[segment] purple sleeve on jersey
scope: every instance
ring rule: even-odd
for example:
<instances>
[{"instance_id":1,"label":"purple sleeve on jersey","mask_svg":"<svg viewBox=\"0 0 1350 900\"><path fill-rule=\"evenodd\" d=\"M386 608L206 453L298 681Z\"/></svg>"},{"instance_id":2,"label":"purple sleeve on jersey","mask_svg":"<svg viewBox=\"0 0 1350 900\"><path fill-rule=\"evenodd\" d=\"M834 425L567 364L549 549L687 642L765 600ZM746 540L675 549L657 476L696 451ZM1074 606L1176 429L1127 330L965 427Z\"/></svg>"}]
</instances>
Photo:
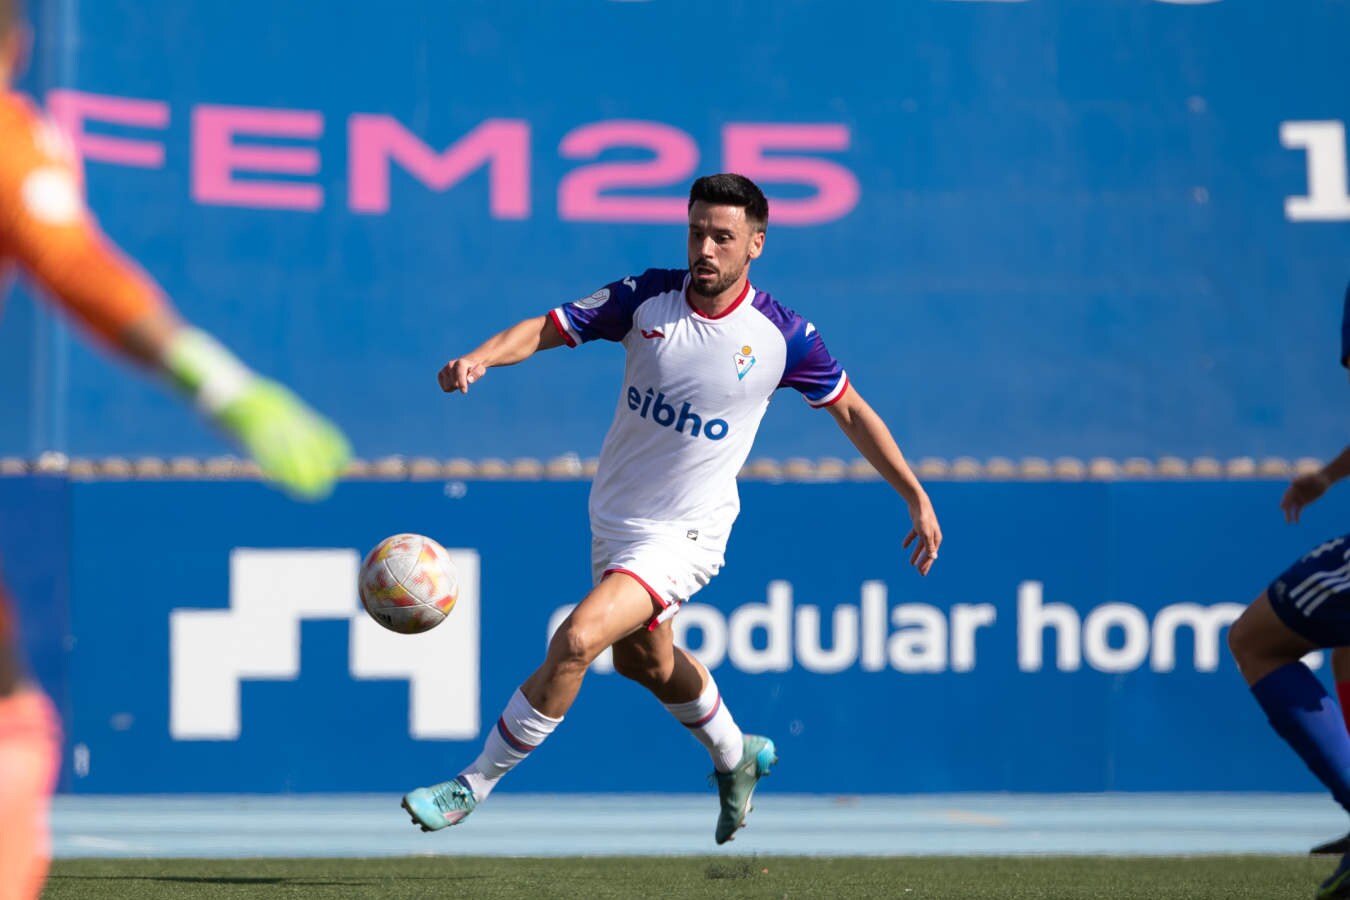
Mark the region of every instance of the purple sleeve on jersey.
<instances>
[{"instance_id":1,"label":"purple sleeve on jersey","mask_svg":"<svg viewBox=\"0 0 1350 900\"><path fill-rule=\"evenodd\" d=\"M638 276L630 276L620 281L612 282L586 298L564 304L555 311L554 322L569 344L599 339L620 342L632 328L634 313L641 304L652 297L670 290L672 282L676 288L682 287L684 271L651 269ZM565 321L558 321L558 313L565 317Z\"/></svg>"},{"instance_id":2,"label":"purple sleeve on jersey","mask_svg":"<svg viewBox=\"0 0 1350 900\"><path fill-rule=\"evenodd\" d=\"M786 363L779 387L790 387L799 391L812 406L827 406L839 399L847 385L847 376L839 362L832 357L814 326L796 313L779 304L766 294L756 294L754 306L780 329L787 345Z\"/></svg>"}]
</instances>

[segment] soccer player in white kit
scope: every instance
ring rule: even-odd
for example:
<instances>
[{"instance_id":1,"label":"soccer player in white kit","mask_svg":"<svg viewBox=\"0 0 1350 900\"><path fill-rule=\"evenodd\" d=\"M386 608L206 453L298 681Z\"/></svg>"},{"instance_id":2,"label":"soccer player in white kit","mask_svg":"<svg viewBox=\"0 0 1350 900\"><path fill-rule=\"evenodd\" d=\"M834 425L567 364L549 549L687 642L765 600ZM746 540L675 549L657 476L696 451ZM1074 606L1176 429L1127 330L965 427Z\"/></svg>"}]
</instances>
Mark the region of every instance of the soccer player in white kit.
<instances>
[{"instance_id":1,"label":"soccer player in white kit","mask_svg":"<svg viewBox=\"0 0 1350 900\"><path fill-rule=\"evenodd\" d=\"M499 333L471 353L448 362L437 375L442 391L464 393L492 367L518 363L540 350L602 339L624 343L627 360L614 418L605 439L590 497L594 587L555 632L542 665L515 692L473 763L449 781L407 793L402 805L425 832L459 823L519 763L555 729L575 698L587 668L600 653L612 646L615 671L647 687L712 754L721 807L714 837L723 844L744 824L755 785L777 760L769 738L742 734L707 670L690 653L674 645L670 618L718 572L739 504L736 480L774 391L792 386L813 406L827 408L849 439L906 502L912 526L903 543L920 575L927 575L937 558L942 536L932 504L882 420L858 394L812 324L749 284L749 263L763 252L769 204L756 184L739 175L720 174L695 180L689 196L688 270L647 270Z\"/></svg>"}]
</instances>

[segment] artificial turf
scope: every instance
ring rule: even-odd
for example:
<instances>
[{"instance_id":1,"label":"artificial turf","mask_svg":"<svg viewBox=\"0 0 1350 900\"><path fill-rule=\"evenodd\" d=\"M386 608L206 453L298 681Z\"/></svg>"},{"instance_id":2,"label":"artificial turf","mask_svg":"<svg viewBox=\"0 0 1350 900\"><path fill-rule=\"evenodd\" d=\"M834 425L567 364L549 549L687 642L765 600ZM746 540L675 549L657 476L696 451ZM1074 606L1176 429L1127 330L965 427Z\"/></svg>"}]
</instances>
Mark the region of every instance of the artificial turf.
<instances>
[{"instance_id":1,"label":"artificial turf","mask_svg":"<svg viewBox=\"0 0 1350 900\"><path fill-rule=\"evenodd\" d=\"M1040 900L1044 898L1118 898L1198 900L1209 898L1309 898L1335 865L1335 859L1273 856L1122 858L1118 857L652 857L510 858L426 857L367 859L238 859L234 860L132 859L62 860L54 862L43 899L92 898L151 900L158 898L378 898L593 898L859 898Z\"/></svg>"}]
</instances>

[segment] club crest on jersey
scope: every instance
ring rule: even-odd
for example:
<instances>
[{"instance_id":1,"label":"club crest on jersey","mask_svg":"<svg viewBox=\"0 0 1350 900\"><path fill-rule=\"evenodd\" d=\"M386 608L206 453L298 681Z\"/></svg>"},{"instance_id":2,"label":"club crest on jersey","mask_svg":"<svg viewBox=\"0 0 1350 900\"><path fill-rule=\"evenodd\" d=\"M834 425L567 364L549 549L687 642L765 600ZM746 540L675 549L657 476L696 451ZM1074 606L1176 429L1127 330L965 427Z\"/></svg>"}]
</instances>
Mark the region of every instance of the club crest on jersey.
<instances>
[{"instance_id":1,"label":"club crest on jersey","mask_svg":"<svg viewBox=\"0 0 1350 900\"><path fill-rule=\"evenodd\" d=\"M610 296L610 292L608 288L601 288L588 297L575 301L573 305L579 309L588 310L600 307L607 302Z\"/></svg>"},{"instance_id":2,"label":"club crest on jersey","mask_svg":"<svg viewBox=\"0 0 1350 900\"><path fill-rule=\"evenodd\" d=\"M738 380L743 380L746 375L755 364L756 359L752 354L752 348L748 345L744 345L738 353L734 354L734 360Z\"/></svg>"}]
</instances>

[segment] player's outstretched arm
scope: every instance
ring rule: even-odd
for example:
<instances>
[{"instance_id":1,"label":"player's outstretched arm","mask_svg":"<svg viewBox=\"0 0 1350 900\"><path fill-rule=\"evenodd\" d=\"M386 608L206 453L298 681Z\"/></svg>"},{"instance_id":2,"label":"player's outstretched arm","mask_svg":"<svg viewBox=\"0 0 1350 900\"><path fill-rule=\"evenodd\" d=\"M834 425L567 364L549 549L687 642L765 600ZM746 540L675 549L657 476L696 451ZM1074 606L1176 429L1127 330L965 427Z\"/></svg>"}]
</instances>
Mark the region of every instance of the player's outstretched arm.
<instances>
[{"instance_id":1,"label":"player's outstretched arm","mask_svg":"<svg viewBox=\"0 0 1350 900\"><path fill-rule=\"evenodd\" d=\"M1322 496L1331 485L1350 474L1350 447L1346 447L1339 455L1316 472L1299 475L1293 479L1283 495L1280 505L1287 522L1295 523L1299 521L1302 509Z\"/></svg>"},{"instance_id":2,"label":"player's outstretched arm","mask_svg":"<svg viewBox=\"0 0 1350 900\"><path fill-rule=\"evenodd\" d=\"M850 385L840 399L828 408L843 432L858 450L900 495L907 505L912 526L903 543L905 549L913 545L910 561L922 575L927 575L937 558L942 535L935 511L926 492L909 466L887 426L881 418Z\"/></svg>"},{"instance_id":3,"label":"player's outstretched arm","mask_svg":"<svg viewBox=\"0 0 1350 900\"><path fill-rule=\"evenodd\" d=\"M459 392L467 393L471 385L483 376L488 368L517 364L539 351L562 346L565 340L546 315L525 320L494 336L470 353L447 362L438 373L438 383L445 393Z\"/></svg>"}]
</instances>

